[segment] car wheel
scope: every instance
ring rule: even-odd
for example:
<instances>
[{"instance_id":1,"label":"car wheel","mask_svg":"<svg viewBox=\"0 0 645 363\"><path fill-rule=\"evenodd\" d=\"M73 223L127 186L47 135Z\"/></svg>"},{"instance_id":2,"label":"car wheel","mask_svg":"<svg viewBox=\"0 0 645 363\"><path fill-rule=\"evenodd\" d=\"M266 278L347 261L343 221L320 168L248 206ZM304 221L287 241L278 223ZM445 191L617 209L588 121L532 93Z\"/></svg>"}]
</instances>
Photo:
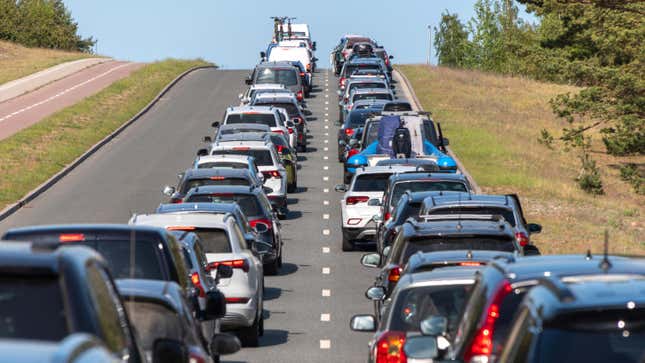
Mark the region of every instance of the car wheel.
<instances>
[{"instance_id":1,"label":"car wheel","mask_svg":"<svg viewBox=\"0 0 645 363\"><path fill-rule=\"evenodd\" d=\"M264 266L264 271L266 275L277 275L279 271L279 262L277 257L272 263L266 264Z\"/></svg>"},{"instance_id":2,"label":"car wheel","mask_svg":"<svg viewBox=\"0 0 645 363\"><path fill-rule=\"evenodd\" d=\"M290 193L295 193L297 190L297 175L295 166L292 166L292 167L288 169L288 172L291 177L292 183L289 183L287 187L287 192Z\"/></svg>"},{"instance_id":3,"label":"car wheel","mask_svg":"<svg viewBox=\"0 0 645 363\"><path fill-rule=\"evenodd\" d=\"M298 151L301 152L307 152L307 148L306 141L304 141L304 143L298 146Z\"/></svg>"},{"instance_id":4,"label":"car wheel","mask_svg":"<svg viewBox=\"0 0 645 363\"><path fill-rule=\"evenodd\" d=\"M256 319L250 327L244 328L241 330L239 335L242 345L246 347L255 347L259 346L259 343L261 318L259 320L256 316Z\"/></svg>"},{"instance_id":5,"label":"car wheel","mask_svg":"<svg viewBox=\"0 0 645 363\"><path fill-rule=\"evenodd\" d=\"M342 251L353 251L354 247L352 242L343 234L342 241Z\"/></svg>"},{"instance_id":6,"label":"car wheel","mask_svg":"<svg viewBox=\"0 0 645 363\"><path fill-rule=\"evenodd\" d=\"M344 184L350 184L353 176L354 175L350 173L346 171L345 170L344 177Z\"/></svg>"}]
</instances>

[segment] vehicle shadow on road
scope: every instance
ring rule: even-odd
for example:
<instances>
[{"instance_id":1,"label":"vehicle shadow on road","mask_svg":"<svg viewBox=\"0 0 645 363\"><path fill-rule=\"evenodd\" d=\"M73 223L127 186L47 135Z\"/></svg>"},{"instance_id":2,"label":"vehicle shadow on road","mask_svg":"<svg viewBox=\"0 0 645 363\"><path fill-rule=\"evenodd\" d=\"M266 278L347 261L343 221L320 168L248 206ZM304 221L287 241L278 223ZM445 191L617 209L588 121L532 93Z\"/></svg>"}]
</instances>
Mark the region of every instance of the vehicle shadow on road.
<instances>
[{"instance_id":1,"label":"vehicle shadow on road","mask_svg":"<svg viewBox=\"0 0 645 363\"><path fill-rule=\"evenodd\" d=\"M276 276L282 276L289 275L294 273L298 271L298 266L294 264L284 262L286 263L283 263L282 267L279 271L278 275Z\"/></svg>"},{"instance_id":2,"label":"vehicle shadow on road","mask_svg":"<svg viewBox=\"0 0 645 363\"><path fill-rule=\"evenodd\" d=\"M277 299L282 295L282 290L281 288L273 287L265 287L263 297L264 295L264 300L267 301Z\"/></svg>"},{"instance_id":3,"label":"vehicle shadow on road","mask_svg":"<svg viewBox=\"0 0 645 363\"><path fill-rule=\"evenodd\" d=\"M264 335L260 339L260 347L274 346L287 343L289 334L291 334L288 331L275 329L264 329Z\"/></svg>"}]
</instances>

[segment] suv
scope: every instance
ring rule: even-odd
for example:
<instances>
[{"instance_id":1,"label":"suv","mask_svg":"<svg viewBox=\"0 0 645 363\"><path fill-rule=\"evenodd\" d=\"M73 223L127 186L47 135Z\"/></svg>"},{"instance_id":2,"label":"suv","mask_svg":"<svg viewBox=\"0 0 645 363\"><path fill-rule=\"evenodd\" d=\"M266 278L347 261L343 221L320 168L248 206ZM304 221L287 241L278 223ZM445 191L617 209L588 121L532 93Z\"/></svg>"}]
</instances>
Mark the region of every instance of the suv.
<instances>
[{"instance_id":1,"label":"suv","mask_svg":"<svg viewBox=\"0 0 645 363\"><path fill-rule=\"evenodd\" d=\"M338 131L338 162L345 162L345 155L348 150L351 138L357 133L358 129L364 126L366 120L372 115L380 113L384 104L385 103L374 103L367 101L360 101L361 106L366 106L364 107L356 108L349 112L342 123L338 123L342 126Z\"/></svg>"},{"instance_id":2,"label":"suv","mask_svg":"<svg viewBox=\"0 0 645 363\"><path fill-rule=\"evenodd\" d=\"M259 187L263 185L263 176L261 180L255 173L252 174L246 169L222 168L209 166L209 168L189 169L177 175L180 179L177 187L164 186L163 193L170 198L170 203L181 203L187 192L192 188L200 186L215 185L237 185L255 187Z\"/></svg>"},{"instance_id":3,"label":"suv","mask_svg":"<svg viewBox=\"0 0 645 363\"><path fill-rule=\"evenodd\" d=\"M456 194L453 193L445 195L437 195L426 198L419 213L421 216L426 215L461 214L499 214L516 229L515 235L520 245L526 249L537 249L535 246L530 244L529 236L534 233L539 233L542 229L541 225L527 222L524 216L521 204L518 196L514 194L506 195L479 195L468 193L464 193Z\"/></svg>"},{"instance_id":4,"label":"suv","mask_svg":"<svg viewBox=\"0 0 645 363\"><path fill-rule=\"evenodd\" d=\"M393 91L388 88L356 88L350 92L346 102L344 100L339 103L339 120L343 122L348 112L350 112L353 108L355 103L359 101L372 100L378 100L391 101L395 99Z\"/></svg>"},{"instance_id":5,"label":"suv","mask_svg":"<svg viewBox=\"0 0 645 363\"><path fill-rule=\"evenodd\" d=\"M288 127L280 112L279 108L270 106L240 106L238 107L229 107L226 112L223 119L222 125L227 125L251 123L262 124L270 127L271 131L288 135ZM213 125L217 126L217 122Z\"/></svg>"},{"instance_id":6,"label":"suv","mask_svg":"<svg viewBox=\"0 0 645 363\"><path fill-rule=\"evenodd\" d=\"M519 307L498 362L522 362L531 363L560 361L565 362L642 362L645 355L645 279L641 276L629 275L601 276L594 278L559 277L553 276L544 279L529 292Z\"/></svg>"},{"instance_id":7,"label":"suv","mask_svg":"<svg viewBox=\"0 0 645 363\"><path fill-rule=\"evenodd\" d=\"M242 155L206 155L196 158L192 168L198 169L221 168L243 169L247 170L259 180L263 183L264 175L259 170L253 157Z\"/></svg>"},{"instance_id":8,"label":"suv","mask_svg":"<svg viewBox=\"0 0 645 363\"><path fill-rule=\"evenodd\" d=\"M376 225L372 218L379 213L378 203L383 196L383 191L388 179L392 174L397 173L413 172L417 170L413 167L368 167L370 168L359 169L349 185L340 184L335 187L336 191L345 193L340 203L341 209L342 239L342 251L350 251L354 249L354 245L358 240L373 243L373 238L376 233Z\"/></svg>"},{"instance_id":9,"label":"suv","mask_svg":"<svg viewBox=\"0 0 645 363\"><path fill-rule=\"evenodd\" d=\"M339 87L342 91L345 89L347 80L351 77L355 70L362 69L372 69L376 70L381 71L385 74L387 70L382 60L378 58L353 58L348 60L344 63L343 67L339 75Z\"/></svg>"},{"instance_id":10,"label":"suv","mask_svg":"<svg viewBox=\"0 0 645 363\"><path fill-rule=\"evenodd\" d=\"M256 95L252 102L252 106L271 106L285 109L289 118L295 125L298 131L297 138L297 145L298 151L306 152L307 144L307 128L306 119L295 98L292 98L281 94L264 93ZM293 131L288 132L292 133Z\"/></svg>"},{"instance_id":11,"label":"suv","mask_svg":"<svg viewBox=\"0 0 645 363\"><path fill-rule=\"evenodd\" d=\"M282 84L296 95L298 101L303 101L304 97L304 87L298 69L289 62L264 62L257 65L250 76L245 81L247 85L253 85L270 83L273 84Z\"/></svg>"},{"instance_id":12,"label":"suv","mask_svg":"<svg viewBox=\"0 0 645 363\"><path fill-rule=\"evenodd\" d=\"M286 88L283 84L273 83L268 83L264 84L251 85L244 93L240 93L238 96L241 102L241 105L245 105L251 102L254 96L257 92L268 91L272 92L273 91L281 92L287 90L285 91L292 92Z\"/></svg>"},{"instance_id":13,"label":"suv","mask_svg":"<svg viewBox=\"0 0 645 363\"><path fill-rule=\"evenodd\" d=\"M264 185L267 189L267 195L278 215L282 219L286 218L288 212L287 203L287 187L288 177L286 169L282 164L274 144L270 140L263 142L259 141L239 142L220 142L212 146L211 151L211 155L245 155L254 157L259 169L264 176Z\"/></svg>"},{"instance_id":14,"label":"suv","mask_svg":"<svg viewBox=\"0 0 645 363\"><path fill-rule=\"evenodd\" d=\"M478 275L469 300L464 310L463 318L452 340L452 345L447 353L448 357L466 362L478 362L494 360L498 357L511 330L511 322L527 292L546 276L556 276L560 278L591 279L601 279L610 280L624 274L645 276L645 259L614 256L605 257L588 255L558 255L510 258L493 260ZM591 304L601 297L596 296L592 298L588 295L591 300L585 300ZM544 310L543 314L550 314L550 310ZM608 294L609 290L605 288L602 293Z\"/></svg>"},{"instance_id":15,"label":"suv","mask_svg":"<svg viewBox=\"0 0 645 363\"><path fill-rule=\"evenodd\" d=\"M104 342L111 355L120 362L145 363L146 359L114 283L107 263L95 250L81 246L69 246L59 247L61 242L16 242L0 244L0 272L3 276L1 284L0 316L3 327L0 331L0 337L4 339L44 342L59 342L72 333L86 333L96 336ZM3 362L8 358L3 352Z\"/></svg>"},{"instance_id":16,"label":"suv","mask_svg":"<svg viewBox=\"0 0 645 363\"><path fill-rule=\"evenodd\" d=\"M9 339L0 339L0 350L4 362L37 363L47 362L64 363L122 363L122 361L115 356L96 338L88 334L79 333L69 335L59 342L48 342L40 341Z\"/></svg>"}]
</instances>

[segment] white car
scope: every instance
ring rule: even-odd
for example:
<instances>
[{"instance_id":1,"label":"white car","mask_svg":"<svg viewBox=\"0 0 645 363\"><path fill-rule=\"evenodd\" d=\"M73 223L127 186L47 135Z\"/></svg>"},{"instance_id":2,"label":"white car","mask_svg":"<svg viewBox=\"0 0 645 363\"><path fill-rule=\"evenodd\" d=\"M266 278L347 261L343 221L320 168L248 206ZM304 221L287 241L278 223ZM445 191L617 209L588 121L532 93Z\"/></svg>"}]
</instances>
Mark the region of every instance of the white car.
<instances>
[{"instance_id":1,"label":"white car","mask_svg":"<svg viewBox=\"0 0 645 363\"><path fill-rule=\"evenodd\" d=\"M243 93L239 93L239 98L241 102L241 105L245 105L249 103L257 92L261 92L266 90L277 91L277 92L286 91L293 93L289 90L282 84L274 83L269 83L265 84L260 84L252 85Z\"/></svg>"},{"instance_id":2,"label":"white car","mask_svg":"<svg viewBox=\"0 0 645 363\"><path fill-rule=\"evenodd\" d=\"M305 68L306 72L311 73L313 70L313 64L316 60L311 51L305 47L277 46L272 48L268 57L268 62L295 61L300 61Z\"/></svg>"},{"instance_id":3,"label":"white car","mask_svg":"<svg viewBox=\"0 0 645 363\"><path fill-rule=\"evenodd\" d=\"M341 201L342 235L342 251L352 251L356 243L366 243L373 244L376 233L376 224L373 220L374 215L380 215L381 211L380 203L389 177L394 173L415 172L417 167L411 166L374 166L357 170L349 186L342 184L336 185L335 191L346 193Z\"/></svg>"},{"instance_id":4,"label":"white car","mask_svg":"<svg viewBox=\"0 0 645 363\"><path fill-rule=\"evenodd\" d=\"M226 112L224 118L223 125L247 123L252 123L261 124L269 126L272 132L280 133L284 135L289 135L289 121L287 112L277 107L267 106L240 106L238 107L229 107ZM296 148L297 146L297 141L296 139L292 145L290 140L291 147Z\"/></svg>"},{"instance_id":5,"label":"white car","mask_svg":"<svg viewBox=\"0 0 645 363\"><path fill-rule=\"evenodd\" d=\"M233 216L229 214L184 214L150 214L134 215L128 223L136 225L148 225L162 227L168 230L181 230L195 232L199 237L205 250L209 272L215 279L217 267L221 264L229 265L234 269L231 278L220 278L217 287L226 296L227 309L225 317L221 321L222 330L237 330L243 343L248 346L257 346L264 329L263 314L263 266L261 260L246 242L243 234Z\"/></svg>"},{"instance_id":6,"label":"white car","mask_svg":"<svg viewBox=\"0 0 645 363\"><path fill-rule=\"evenodd\" d=\"M224 141L212 144L210 154L213 155L246 155L254 157L256 163L260 172L264 175L264 187L268 188L267 195L273 207L276 211L280 219L285 219L288 212L287 205L287 172L280 160L280 158L274 144L269 140L265 142L259 141Z\"/></svg>"},{"instance_id":7,"label":"white car","mask_svg":"<svg viewBox=\"0 0 645 363\"><path fill-rule=\"evenodd\" d=\"M258 182L258 185L263 185L264 181L264 174L261 172L256 164L255 160L252 156L240 155L205 155L197 158L194 163L193 168L197 169L214 168L221 168L244 169L249 170L250 174L255 176Z\"/></svg>"}]
</instances>

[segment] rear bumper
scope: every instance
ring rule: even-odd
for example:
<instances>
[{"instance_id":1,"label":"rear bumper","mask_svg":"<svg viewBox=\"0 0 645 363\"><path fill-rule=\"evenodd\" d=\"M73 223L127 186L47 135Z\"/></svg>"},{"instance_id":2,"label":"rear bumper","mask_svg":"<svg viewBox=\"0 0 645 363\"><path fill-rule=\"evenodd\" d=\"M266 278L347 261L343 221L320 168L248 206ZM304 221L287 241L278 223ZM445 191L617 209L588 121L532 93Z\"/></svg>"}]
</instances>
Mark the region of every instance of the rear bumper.
<instances>
[{"instance_id":1,"label":"rear bumper","mask_svg":"<svg viewBox=\"0 0 645 363\"><path fill-rule=\"evenodd\" d=\"M346 240L355 241L363 241L367 242L374 243L375 238L376 234L376 229L372 226L368 226L360 228L347 228L343 227L342 230L343 236Z\"/></svg>"}]
</instances>

